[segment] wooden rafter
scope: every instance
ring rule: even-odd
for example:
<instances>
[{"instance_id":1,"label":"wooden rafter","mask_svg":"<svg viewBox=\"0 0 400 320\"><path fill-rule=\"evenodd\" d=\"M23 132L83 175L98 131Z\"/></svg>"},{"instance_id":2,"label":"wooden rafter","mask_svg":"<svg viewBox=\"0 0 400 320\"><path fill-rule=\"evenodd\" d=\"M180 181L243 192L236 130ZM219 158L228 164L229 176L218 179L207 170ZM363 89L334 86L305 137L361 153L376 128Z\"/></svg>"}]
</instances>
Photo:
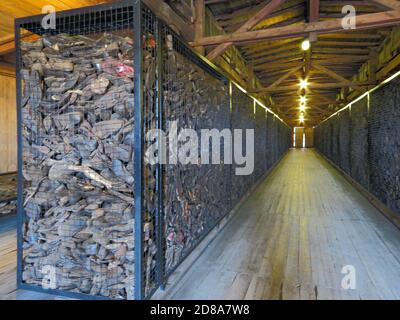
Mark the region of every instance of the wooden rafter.
<instances>
[{"instance_id":1,"label":"wooden rafter","mask_svg":"<svg viewBox=\"0 0 400 320\"><path fill-rule=\"evenodd\" d=\"M239 28L235 33L239 33L246 32L252 29L263 20L275 9L281 5L285 0L272 0L255 15ZM220 45L210 52L207 56L208 60L213 60L223 54L227 49L233 45L233 42L227 42Z\"/></svg>"},{"instance_id":2,"label":"wooden rafter","mask_svg":"<svg viewBox=\"0 0 400 320\"><path fill-rule=\"evenodd\" d=\"M313 23L305 23L297 25L291 25L283 27L236 33L225 35L213 36L205 37L195 42L191 43L194 46L204 45L205 46L218 45L228 43L252 43L269 39L282 39L307 35L311 32L315 32L319 34L342 32L346 31L342 26L342 19L333 19L331 20L320 21ZM400 10L395 10L391 11L360 15L356 17L357 29L360 30L392 26L400 23Z\"/></svg>"},{"instance_id":3,"label":"wooden rafter","mask_svg":"<svg viewBox=\"0 0 400 320\"><path fill-rule=\"evenodd\" d=\"M292 69L290 72L286 73L277 80L267 88L272 89L278 86L284 81L292 76L302 68L303 67L299 66L297 67Z\"/></svg>"},{"instance_id":4,"label":"wooden rafter","mask_svg":"<svg viewBox=\"0 0 400 320\"><path fill-rule=\"evenodd\" d=\"M385 7L389 9L395 10L400 9L400 2L395 0L372 0L371 2L378 4Z\"/></svg>"},{"instance_id":5,"label":"wooden rafter","mask_svg":"<svg viewBox=\"0 0 400 320\"><path fill-rule=\"evenodd\" d=\"M351 87L356 90L360 92L363 92L364 90L351 81L347 79L333 71L315 62L313 62L312 66L316 69L326 74L339 82L346 83L348 87Z\"/></svg>"}]
</instances>

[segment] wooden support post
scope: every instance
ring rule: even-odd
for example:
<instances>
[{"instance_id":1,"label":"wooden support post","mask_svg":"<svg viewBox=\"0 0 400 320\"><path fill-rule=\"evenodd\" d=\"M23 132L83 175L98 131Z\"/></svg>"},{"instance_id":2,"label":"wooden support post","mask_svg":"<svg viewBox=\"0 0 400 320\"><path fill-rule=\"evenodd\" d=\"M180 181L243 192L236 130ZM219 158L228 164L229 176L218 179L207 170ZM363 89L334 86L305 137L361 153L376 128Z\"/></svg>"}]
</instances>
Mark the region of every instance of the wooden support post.
<instances>
[{"instance_id":1,"label":"wooden support post","mask_svg":"<svg viewBox=\"0 0 400 320\"><path fill-rule=\"evenodd\" d=\"M368 64L368 76L370 81L372 82L376 82L377 80L377 72L379 61L379 56L377 51L375 50L371 50L370 57Z\"/></svg>"},{"instance_id":2,"label":"wooden support post","mask_svg":"<svg viewBox=\"0 0 400 320\"><path fill-rule=\"evenodd\" d=\"M204 0L194 0L195 15L194 20L194 24L195 40L202 39L200 38L204 37L205 31L205 5ZM205 51L204 46L198 46L193 48L199 53L203 55L205 55Z\"/></svg>"},{"instance_id":3,"label":"wooden support post","mask_svg":"<svg viewBox=\"0 0 400 320\"><path fill-rule=\"evenodd\" d=\"M256 85L255 84L255 79L254 66L255 65L252 64L248 65L248 76L247 80L248 84L247 85L247 89L250 91L254 89Z\"/></svg>"}]
</instances>

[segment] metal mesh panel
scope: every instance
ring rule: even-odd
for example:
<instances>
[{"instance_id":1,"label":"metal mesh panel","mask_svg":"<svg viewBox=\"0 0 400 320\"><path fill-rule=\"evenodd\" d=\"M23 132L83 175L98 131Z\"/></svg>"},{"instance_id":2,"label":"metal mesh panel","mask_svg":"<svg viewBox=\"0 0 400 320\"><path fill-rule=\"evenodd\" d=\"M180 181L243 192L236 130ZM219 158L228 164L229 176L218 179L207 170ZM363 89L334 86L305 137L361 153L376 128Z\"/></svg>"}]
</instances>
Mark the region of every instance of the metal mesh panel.
<instances>
[{"instance_id":1,"label":"metal mesh panel","mask_svg":"<svg viewBox=\"0 0 400 320\"><path fill-rule=\"evenodd\" d=\"M326 127L326 123L324 123L319 126L315 128L315 133L316 145L319 150L323 153L325 154L326 153L325 134Z\"/></svg>"},{"instance_id":2,"label":"metal mesh panel","mask_svg":"<svg viewBox=\"0 0 400 320\"><path fill-rule=\"evenodd\" d=\"M362 185L364 188L369 189L369 180L368 157L368 99L365 98L353 104L351 108L351 126L350 151L351 173L352 178Z\"/></svg>"},{"instance_id":3,"label":"metal mesh panel","mask_svg":"<svg viewBox=\"0 0 400 320\"><path fill-rule=\"evenodd\" d=\"M219 130L228 129L230 125L229 104L229 87L227 81L216 78L214 74L208 72L208 66L204 63L175 36L169 29L165 28L163 32L163 39L166 43L166 51L164 59L164 79L163 83L165 131L167 135L176 135L179 141L178 146L173 149L169 142L169 152L175 152L178 157L174 163L169 163L165 169L165 195L164 199L165 217L165 232L166 243L165 247L166 273L170 273L218 222L221 218L229 212L231 206L228 186L230 165L220 164L209 164L201 163L200 157L202 152L194 156L190 164L181 160L187 156L184 147L187 141L184 130L193 128L200 138L202 130L213 129ZM221 155L221 162L224 156L223 151ZM220 147L225 141L221 139ZM204 151L205 147L198 150Z\"/></svg>"},{"instance_id":4,"label":"metal mesh panel","mask_svg":"<svg viewBox=\"0 0 400 320\"><path fill-rule=\"evenodd\" d=\"M339 138L339 128L338 115L337 115L332 118L331 119L332 133L331 140L332 138L331 151L331 159L335 164L340 165L340 152L339 143L340 145Z\"/></svg>"},{"instance_id":5,"label":"metal mesh panel","mask_svg":"<svg viewBox=\"0 0 400 320\"><path fill-rule=\"evenodd\" d=\"M243 130L242 145L242 152L246 151L245 129L254 129L254 102L252 98L247 95L235 86L233 86L232 97L233 104L232 113L232 130L238 129ZM249 190L253 183L253 175L240 176L235 173L236 169L241 166L239 166L235 163L232 167L232 197L233 203L237 203ZM235 146L240 144L238 141L235 141Z\"/></svg>"},{"instance_id":6,"label":"metal mesh panel","mask_svg":"<svg viewBox=\"0 0 400 320\"><path fill-rule=\"evenodd\" d=\"M23 283L51 289L111 298L132 298L134 289L133 186L133 35L133 6L116 6L91 8L58 15L55 30L42 30L39 17L21 25L19 58L17 63L23 83L19 121L22 143L22 170L24 185L20 201L24 209L20 243L23 247L20 265ZM38 36L31 42L23 41L27 30Z\"/></svg>"},{"instance_id":7,"label":"metal mesh panel","mask_svg":"<svg viewBox=\"0 0 400 320\"><path fill-rule=\"evenodd\" d=\"M270 119L273 115L267 111L266 114L266 136L265 147L266 153L265 158L266 166L266 170L269 170L271 167L272 166L270 158L271 141L270 134Z\"/></svg>"},{"instance_id":8,"label":"metal mesh panel","mask_svg":"<svg viewBox=\"0 0 400 320\"><path fill-rule=\"evenodd\" d=\"M280 121L278 122L279 130L278 137L279 137L278 141L279 143L279 147L278 160L281 158L290 147L290 140L291 130Z\"/></svg>"},{"instance_id":9,"label":"metal mesh panel","mask_svg":"<svg viewBox=\"0 0 400 320\"><path fill-rule=\"evenodd\" d=\"M275 149L275 134L274 129L275 125L274 124L274 120L275 116L272 114L268 113L267 116L267 157L268 169L272 168L275 162L275 157L274 153Z\"/></svg>"},{"instance_id":10,"label":"metal mesh panel","mask_svg":"<svg viewBox=\"0 0 400 320\"><path fill-rule=\"evenodd\" d=\"M398 105L400 94L399 86L400 81L397 79L386 86L372 93L370 97L369 122L369 132L368 136L369 144L370 191L372 193L386 205L393 210L400 213L400 145L398 141L400 134L400 111Z\"/></svg>"},{"instance_id":11,"label":"metal mesh panel","mask_svg":"<svg viewBox=\"0 0 400 320\"><path fill-rule=\"evenodd\" d=\"M148 150L155 143L159 142L152 137L148 140L146 136L151 130L156 129L160 126L160 110L158 91L159 71L156 66L159 62L160 46L162 46L159 35L158 20L149 9L143 7L142 10L142 64L143 98L143 129L144 151ZM157 254L160 249L161 236L157 235L160 231L157 225L160 219L159 212L159 190L161 186L159 178L161 167L157 164L153 164L149 162L145 161L143 165L143 183L142 187L143 203L142 215L143 233L142 243L143 265L142 272L144 291L144 297L149 296L154 290L158 288L160 278L157 277Z\"/></svg>"},{"instance_id":12,"label":"metal mesh panel","mask_svg":"<svg viewBox=\"0 0 400 320\"><path fill-rule=\"evenodd\" d=\"M257 104L256 107L255 119L256 123L255 132L255 181L258 181L263 175L267 169L266 149L267 145L267 127L266 110Z\"/></svg>"},{"instance_id":13,"label":"metal mesh panel","mask_svg":"<svg viewBox=\"0 0 400 320\"><path fill-rule=\"evenodd\" d=\"M339 126L339 146L340 162L339 164L342 170L349 174L350 172L350 119L349 108L340 112L338 120Z\"/></svg>"}]
</instances>

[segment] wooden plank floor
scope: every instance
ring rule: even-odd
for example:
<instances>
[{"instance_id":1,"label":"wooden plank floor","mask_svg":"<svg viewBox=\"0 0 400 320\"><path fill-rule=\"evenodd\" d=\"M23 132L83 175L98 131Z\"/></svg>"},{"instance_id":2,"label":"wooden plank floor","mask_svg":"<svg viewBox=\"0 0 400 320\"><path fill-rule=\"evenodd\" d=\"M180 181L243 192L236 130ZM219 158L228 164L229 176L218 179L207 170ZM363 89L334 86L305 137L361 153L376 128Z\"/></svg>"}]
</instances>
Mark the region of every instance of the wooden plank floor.
<instances>
[{"instance_id":1,"label":"wooden plank floor","mask_svg":"<svg viewBox=\"0 0 400 320\"><path fill-rule=\"evenodd\" d=\"M285 158L270 177L266 179L244 204L237 214L175 286L166 291L163 298L168 299L400 299L400 231L394 226L362 197L345 179L313 150L293 150ZM354 266L356 273L356 290L343 290L342 285L342 268L349 265Z\"/></svg>"},{"instance_id":2,"label":"wooden plank floor","mask_svg":"<svg viewBox=\"0 0 400 320\"><path fill-rule=\"evenodd\" d=\"M373 207L334 169L312 150L293 150L284 159L270 177L265 180L243 205L238 212L175 286L169 288L162 298L169 299L400 299L400 231L395 227ZM0 222L0 299L51 299L55 297L15 290L15 218L2 218ZM343 277L342 268L347 265L354 266L356 273L356 290L344 290L341 285Z\"/></svg>"}]
</instances>

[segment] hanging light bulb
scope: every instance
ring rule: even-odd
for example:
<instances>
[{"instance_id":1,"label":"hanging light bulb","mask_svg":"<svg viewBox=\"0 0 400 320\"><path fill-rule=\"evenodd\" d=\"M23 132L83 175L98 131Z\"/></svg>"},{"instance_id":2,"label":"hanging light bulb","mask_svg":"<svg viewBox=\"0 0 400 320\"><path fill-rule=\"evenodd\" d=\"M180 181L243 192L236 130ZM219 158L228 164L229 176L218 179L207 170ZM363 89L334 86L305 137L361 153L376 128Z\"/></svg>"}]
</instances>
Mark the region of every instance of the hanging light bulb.
<instances>
[{"instance_id":1,"label":"hanging light bulb","mask_svg":"<svg viewBox=\"0 0 400 320\"><path fill-rule=\"evenodd\" d=\"M309 39L306 39L302 42L301 47L303 51L308 51L310 49L311 45L311 44Z\"/></svg>"},{"instance_id":2,"label":"hanging light bulb","mask_svg":"<svg viewBox=\"0 0 400 320\"><path fill-rule=\"evenodd\" d=\"M303 106L303 103L305 105L307 100L306 96L301 96L300 98L300 102Z\"/></svg>"},{"instance_id":3,"label":"hanging light bulb","mask_svg":"<svg viewBox=\"0 0 400 320\"><path fill-rule=\"evenodd\" d=\"M306 108L305 104L301 104L303 105L300 105L300 111L303 112L304 112Z\"/></svg>"},{"instance_id":4,"label":"hanging light bulb","mask_svg":"<svg viewBox=\"0 0 400 320\"><path fill-rule=\"evenodd\" d=\"M301 123L303 123L305 119L303 112L302 114L301 114L299 119Z\"/></svg>"},{"instance_id":5,"label":"hanging light bulb","mask_svg":"<svg viewBox=\"0 0 400 320\"><path fill-rule=\"evenodd\" d=\"M299 84L301 89L306 89L308 86L308 80L306 79L302 79L300 80L300 84Z\"/></svg>"}]
</instances>

